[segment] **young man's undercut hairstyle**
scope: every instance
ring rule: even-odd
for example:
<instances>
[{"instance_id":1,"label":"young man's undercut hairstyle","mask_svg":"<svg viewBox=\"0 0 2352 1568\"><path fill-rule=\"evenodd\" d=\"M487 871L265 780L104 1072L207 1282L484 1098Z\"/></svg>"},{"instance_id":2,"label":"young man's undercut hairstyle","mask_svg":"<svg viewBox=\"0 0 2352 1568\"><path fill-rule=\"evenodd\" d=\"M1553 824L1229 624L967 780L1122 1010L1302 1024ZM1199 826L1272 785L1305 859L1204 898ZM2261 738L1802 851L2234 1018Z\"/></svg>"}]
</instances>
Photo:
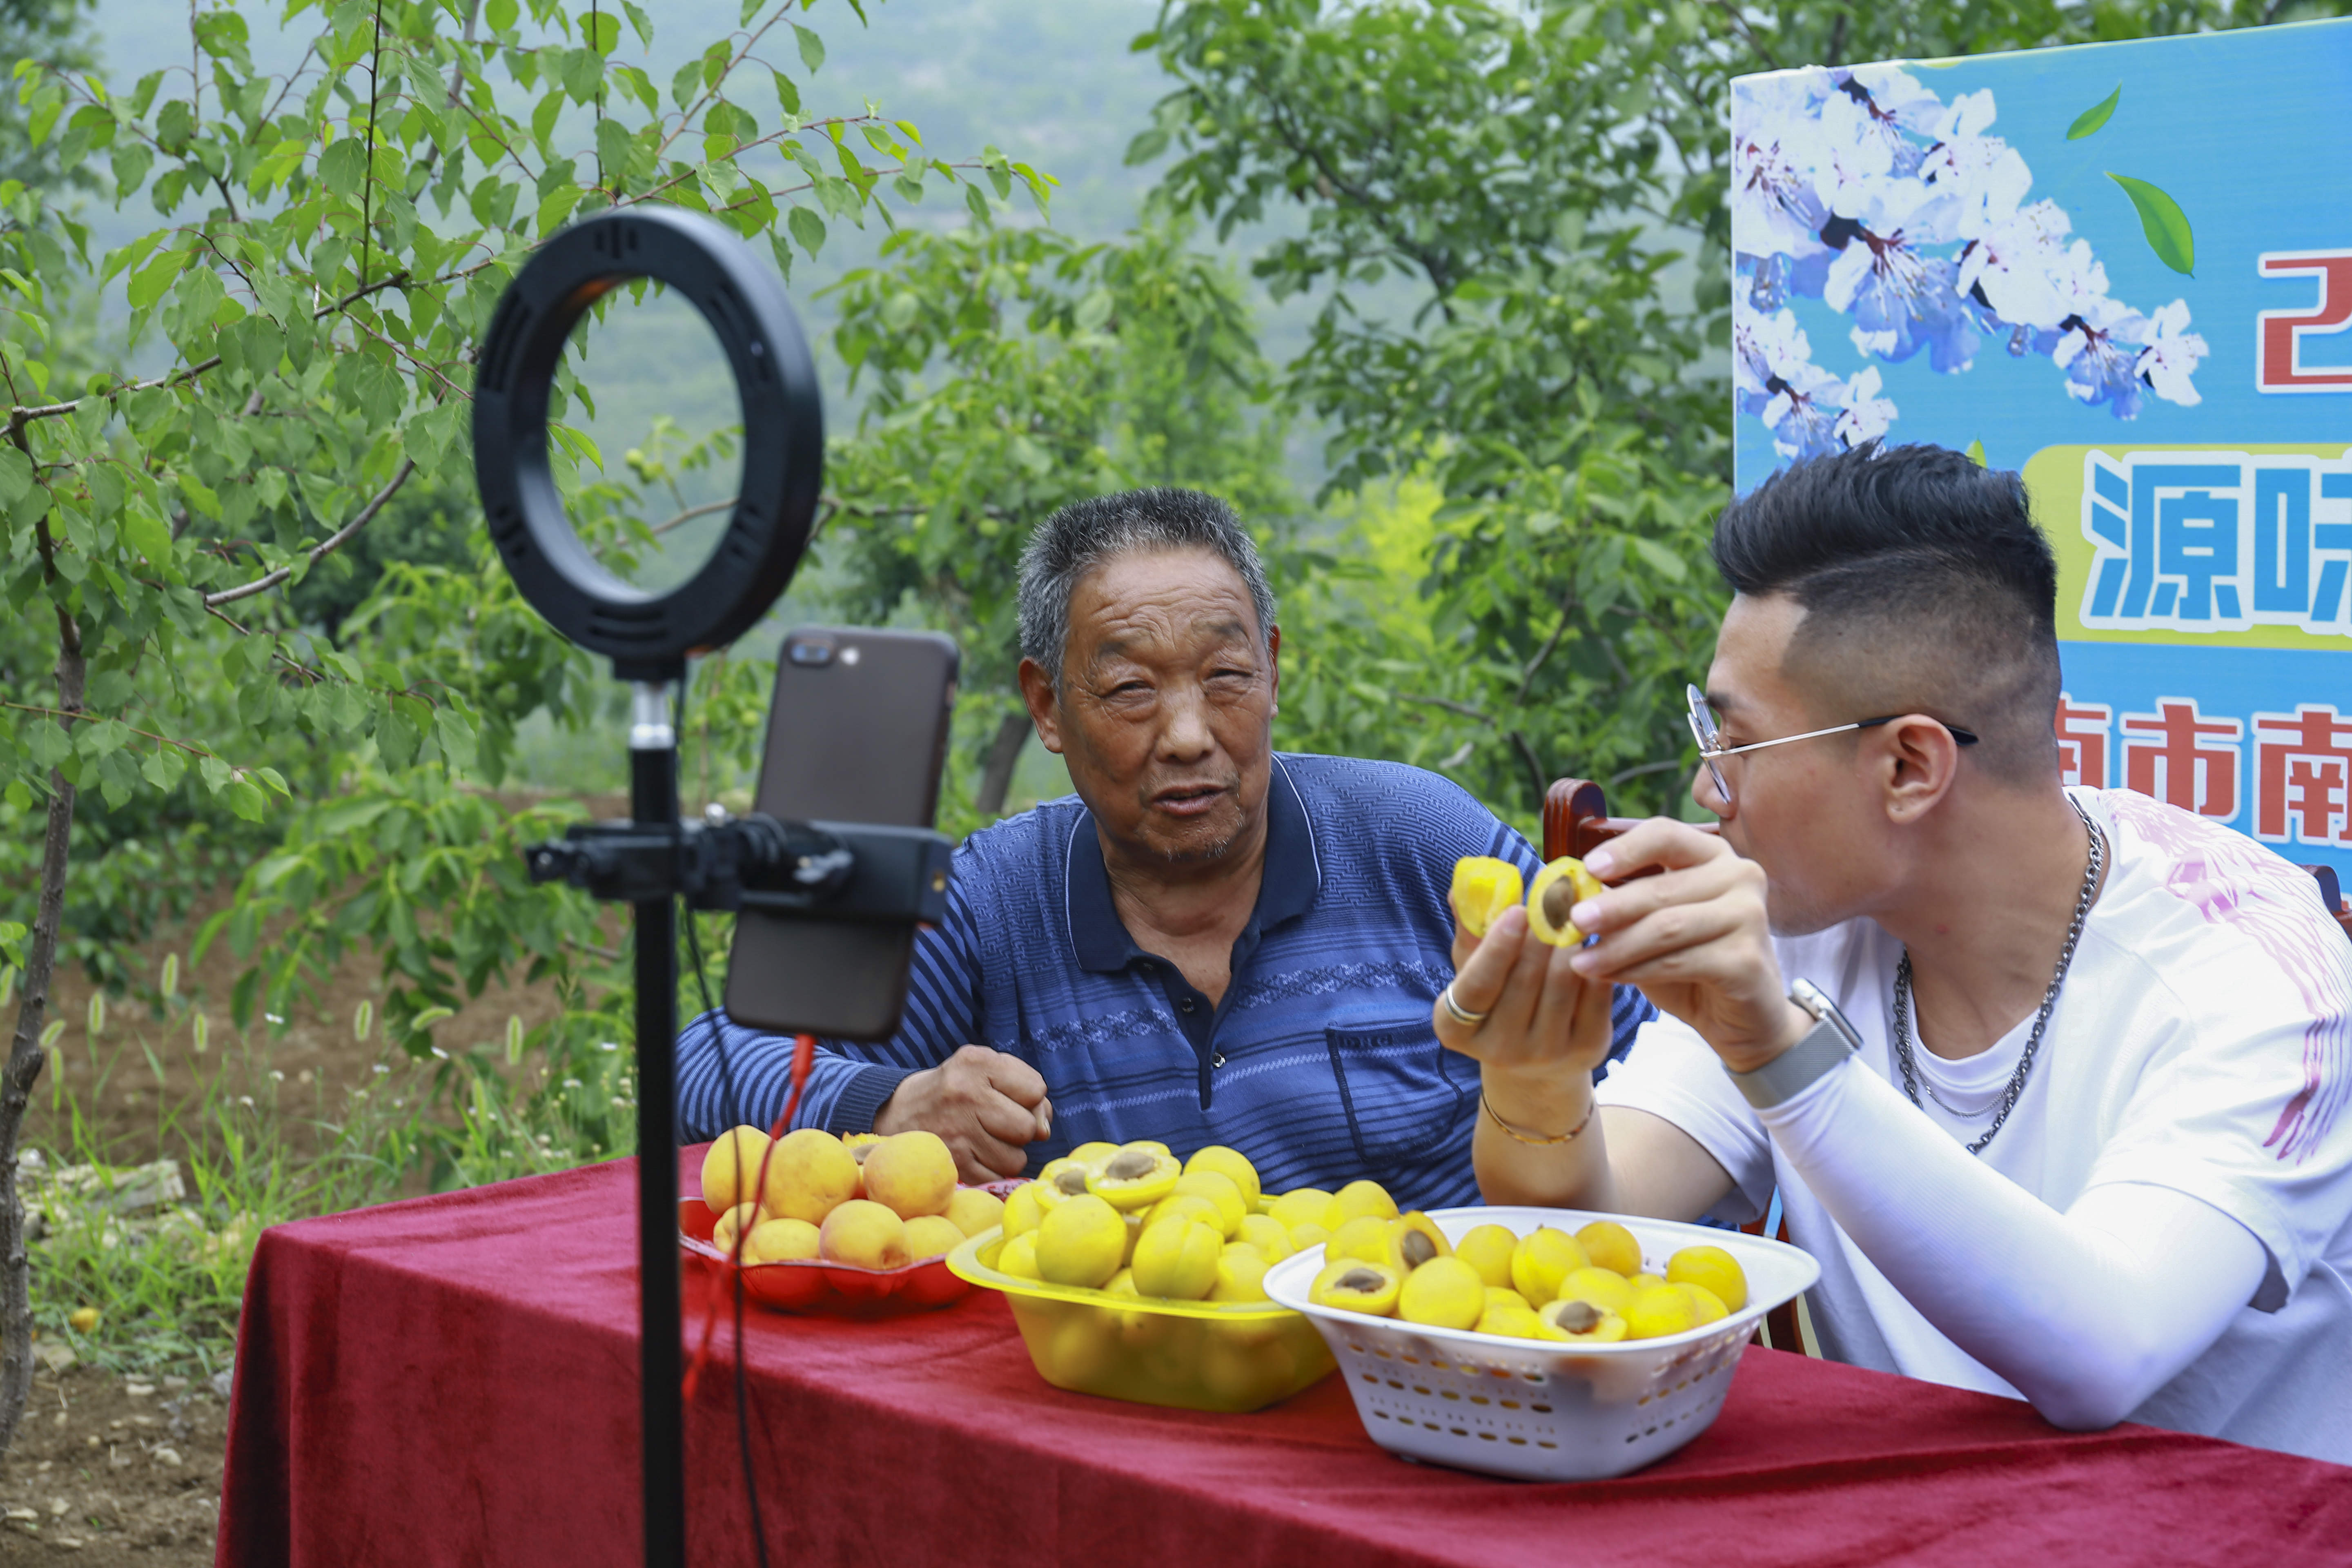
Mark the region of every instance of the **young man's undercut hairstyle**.
<instances>
[{"instance_id":1,"label":"young man's undercut hairstyle","mask_svg":"<svg viewBox=\"0 0 2352 1568\"><path fill-rule=\"evenodd\" d=\"M1276 626L1276 603L1256 548L1231 507L1213 495L1188 489L1155 486L1075 502L1057 510L1038 526L1022 554L1017 595L1018 630L1021 655L1039 665L1057 688L1061 685L1071 602L1076 586L1088 574L1117 557L1135 552L1206 549L1223 558L1240 576L1252 599L1261 637L1270 637Z\"/></svg>"},{"instance_id":2,"label":"young man's undercut hairstyle","mask_svg":"<svg viewBox=\"0 0 2352 1568\"><path fill-rule=\"evenodd\" d=\"M1806 610L1783 664L1828 723L1917 711L1978 733L1977 761L1997 775L2020 784L2048 778L2058 764L2053 725L2062 681L2055 636L2056 564L2051 544L2033 521L2020 475L1981 468L1966 454L1925 445L1870 445L1799 462L1729 504L1717 524L1711 552L1723 577L1741 595L1787 595Z\"/></svg>"}]
</instances>

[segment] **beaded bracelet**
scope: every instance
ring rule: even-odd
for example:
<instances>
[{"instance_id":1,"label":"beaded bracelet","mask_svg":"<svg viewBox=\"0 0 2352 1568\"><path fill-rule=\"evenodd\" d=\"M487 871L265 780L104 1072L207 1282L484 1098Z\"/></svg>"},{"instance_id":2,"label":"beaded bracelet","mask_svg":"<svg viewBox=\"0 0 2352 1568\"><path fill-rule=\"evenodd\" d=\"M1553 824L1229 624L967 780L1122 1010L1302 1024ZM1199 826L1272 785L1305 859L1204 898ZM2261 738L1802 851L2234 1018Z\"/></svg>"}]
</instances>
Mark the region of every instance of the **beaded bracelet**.
<instances>
[{"instance_id":1,"label":"beaded bracelet","mask_svg":"<svg viewBox=\"0 0 2352 1568\"><path fill-rule=\"evenodd\" d=\"M1564 1134L1554 1136L1530 1136L1504 1120L1494 1110L1482 1089L1480 1099L1483 1110L1507 1136L1523 1145L1539 1147L1559 1146L1573 1141L1585 1131L1597 1109L1597 1098L1589 1107L1585 1117L1573 1128Z\"/></svg>"}]
</instances>

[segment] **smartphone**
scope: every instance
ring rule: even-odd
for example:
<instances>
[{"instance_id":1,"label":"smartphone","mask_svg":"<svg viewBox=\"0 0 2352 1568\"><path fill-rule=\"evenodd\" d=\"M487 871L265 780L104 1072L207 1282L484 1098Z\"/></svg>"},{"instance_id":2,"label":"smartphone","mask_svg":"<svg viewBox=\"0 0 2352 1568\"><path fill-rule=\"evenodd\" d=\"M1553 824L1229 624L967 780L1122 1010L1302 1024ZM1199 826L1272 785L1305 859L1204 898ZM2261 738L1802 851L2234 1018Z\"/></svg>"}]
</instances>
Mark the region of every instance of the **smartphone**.
<instances>
[{"instance_id":1,"label":"smartphone","mask_svg":"<svg viewBox=\"0 0 2352 1568\"><path fill-rule=\"evenodd\" d=\"M782 650L754 810L783 819L931 828L935 820L960 662L956 644L940 634L803 627L787 634ZM868 1042L888 1038L900 1020L916 932L915 926L827 921L821 914L790 915L745 909L738 917L723 1001L731 1019L751 1027Z\"/></svg>"}]
</instances>

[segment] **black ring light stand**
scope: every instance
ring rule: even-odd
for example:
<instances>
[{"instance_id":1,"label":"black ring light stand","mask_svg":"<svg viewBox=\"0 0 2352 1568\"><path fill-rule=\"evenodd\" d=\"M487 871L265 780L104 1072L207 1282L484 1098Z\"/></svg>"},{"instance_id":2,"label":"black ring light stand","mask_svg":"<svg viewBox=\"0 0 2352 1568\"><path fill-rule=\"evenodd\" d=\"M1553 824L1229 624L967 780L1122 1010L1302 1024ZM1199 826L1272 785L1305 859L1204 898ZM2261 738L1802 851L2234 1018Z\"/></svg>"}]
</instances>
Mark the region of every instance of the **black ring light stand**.
<instances>
[{"instance_id":1,"label":"black ring light stand","mask_svg":"<svg viewBox=\"0 0 2352 1568\"><path fill-rule=\"evenodd\" d=\"M477 476L490 533L522 596L574 644L612 658L616 677L632 682L632 824L573 831L571 843L536 847L526 857L534 880L564 879L634 906L636 1047L645 1562L658 1568L683 1568L685 1501L676 1101L676 897L683 892L701 907L735 908L742 900L743 873L808 866L844 837L763 819L682 826L678 821L677 758L667 684L683 679L688 658L726 644L755 625L787 586L808 540L824 458L821 402L814 367L780 281L735 234L711 218L673 207L646 206L596 215L554 236L526 263L500 300L485 338L472 406ZM600 296L640 277L659 281L697 306L727 353L742 407L741 490L719 543L692 579L664 595L646 594L623 582L593 559L568 522L550 467L547 421L552 380L572 331ZM845 881L837 855L827 884L773 898L824 899Z\"/></svg>"}]
</instances>

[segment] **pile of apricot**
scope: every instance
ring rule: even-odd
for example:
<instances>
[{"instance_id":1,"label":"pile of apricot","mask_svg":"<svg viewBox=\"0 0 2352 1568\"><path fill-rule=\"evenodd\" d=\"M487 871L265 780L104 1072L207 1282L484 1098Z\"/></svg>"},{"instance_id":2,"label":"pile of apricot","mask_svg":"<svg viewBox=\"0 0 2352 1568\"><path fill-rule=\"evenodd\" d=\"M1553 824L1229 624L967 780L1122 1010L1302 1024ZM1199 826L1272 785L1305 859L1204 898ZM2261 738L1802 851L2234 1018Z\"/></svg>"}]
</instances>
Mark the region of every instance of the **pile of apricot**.
<instances>
[{"instance_id":1,"label":"pile of apricot","mask_svg":"<svg viewBox=\"0 0 2352 1568\"><path fill-rule=\"evenodd\" d=\"M814 1259L876 1270L888 1270L947 1253L965 1238L999 1224L1003 1203L987 1191L958 1186L953 1158L943 1141L929 1131L836 1136L818 1130L802 1128L774 1142L755 1127L740 1126L712 1143L702 1166L702 1196L716 1218L711 1244L743 1265Z\"/></svg>"},{"instance_id":2,"label":"pile of apricot","mask_svg":"<svg viewBox=\"0 0 2352 1568\"><path fill-rule=\"evenodd\" d=\"M1427 1216L1415 1211L1387 1220L1356 1219L1342 1226L1325 1245L1325 1263L1310 1289L1309 1299L1318 1305L1433 1326L1525 1340L1591 1343L1664 1337L1720 1320L1747 1304L1747 1284L1738 1262L1721 1247L1704 1245L1683 1248L1670 1257L1664 1276L1645 1272L1640 1245L1626 1227L1613 1221L1593 1221L1573 1234L1545 1226L1521 1237L1498 1224L1480 1225L1452 1245Z\"/></svg>"}]
</instances>

